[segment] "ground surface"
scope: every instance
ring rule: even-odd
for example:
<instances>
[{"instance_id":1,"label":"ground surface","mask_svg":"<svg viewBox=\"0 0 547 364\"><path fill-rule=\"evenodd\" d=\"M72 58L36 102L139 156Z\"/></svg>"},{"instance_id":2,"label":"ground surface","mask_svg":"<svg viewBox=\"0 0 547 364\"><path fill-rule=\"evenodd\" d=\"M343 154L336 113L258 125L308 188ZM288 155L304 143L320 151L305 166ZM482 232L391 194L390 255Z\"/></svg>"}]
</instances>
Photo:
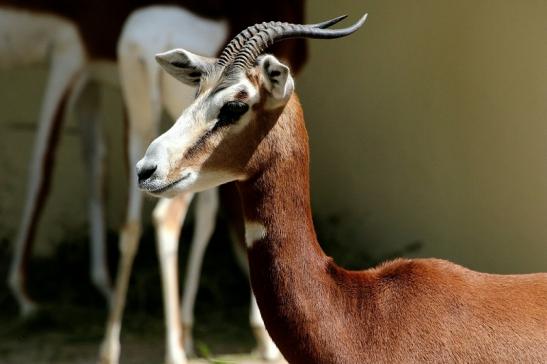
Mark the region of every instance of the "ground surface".
<instances>
[{"instance_id":1,"label":"ground surface","mask_svg":"<svg viewBox=\"0 0 547 364\"><path fill-rule=\"evenodd\" d=\"M34 256L31 260L28 281L29 291L41 305L40 312L29 320L21 320L14 300L6 286L0 283L0 364L66 364L95 363L106 320L106 304L91 284L88 275L88 253L87 238L77 231L62 242L53 257ZM232 257L231 246L226 241L227 232L221 228L215 234L205 256L202 276L195 309L194 335L198 357L207 362L222 355L221 362L242 363L255 363L249 355L255 346L248 319L249 287L247 279ZM139 364L162 363L164 356L164 329L161 290L153 232L148 229L145 233L135 263L135 269L132 275L122 331L121 364ZM0 242L0 277L6 277L11 257L8 241ZM113 231L109 235L109 251L111 271L115 271L117 256L117 234ZM185 262L188 246L181 243L181 261ZM181 238L185 241L192 235L190 231Z\"/></svg>"},{"instance_id":2,"label":"ground surface","mask_svg":"<svg viewBox=\"0 0 547 364\"><path fill-rule=\"evenodd\" d=\"M54 312L52 307L44 307L41 313L29 320L22 321L16 316L8 317L1 315L0 336L0 364L88 364L95 363L103 329L102 320L103 314L98 310L91 310L87 308L62 307L56 306ZM251 354L254 343L249 330L225 321L221 323L219 315L215 314L209 319L204 319L196 328L196 338L198 358L192 359L191 363L236 363L247 364L262 363L255 355ZM122 345L121 364L138 364L161 363L164 356L163 325L161 318L155 317L151 318L141 314L130 313L126 318L122 336Z\"/></svg>"}]
</instances>

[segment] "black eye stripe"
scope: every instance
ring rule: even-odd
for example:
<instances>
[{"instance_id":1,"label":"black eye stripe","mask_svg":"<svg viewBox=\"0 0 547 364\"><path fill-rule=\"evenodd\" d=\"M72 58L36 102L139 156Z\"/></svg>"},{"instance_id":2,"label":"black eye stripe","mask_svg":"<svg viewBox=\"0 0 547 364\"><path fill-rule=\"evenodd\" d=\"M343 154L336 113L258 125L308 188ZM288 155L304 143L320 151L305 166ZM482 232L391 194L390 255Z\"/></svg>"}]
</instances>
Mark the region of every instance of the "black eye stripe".
<instances>
[{"instance_id":1,"label":"black eye stripe","mask_svg":"<svg viewBox=\"0 0 547 364\"><path fill-rule=\"evenodd\" d=\"M176 62L171 62L172 65L178 68L187 68L189 65L189 63L187 62L174 61Z\"/></svg>"},{"instance_id":2,"label":"black eye stripe","mask_svg":"<svg viewBox=\"0 0 547 364\"><path fill-rule=\"evenodd\" d=\"M184 155L184 158L191 158L196 152L200 151L203 146L204 146L207 139L213 134L214 130L209 130L204 134L188 149Z\"/></svg>"},{"instance_id":3,"label":"black eye stripe","mask_svg":"<svg viewBox=\"0 0 547 364\"><path fill-rule=\"evenodd\" d=\"M184 158L191 158L205 146L207 140L219 129L234 123L244 114L248 111L249 105L240 101L229 101L223 105L219 113L216 124L209 130L202 135L184 154Z\"/></svg>"},{"instance_id":4,"label":"black eye stripe","mask_svg":"<svg viewBox=\"0 0 547 364\"><path fill-rule=\"evenodd\" d=\"M223 126L229 125L238 121L240 117L248 111L249 105L243 102L239 101L229 101L223 105L219 112L218 118L217 122L214 127L213 130L217 129Z\"/></svg>"}]
</instances>

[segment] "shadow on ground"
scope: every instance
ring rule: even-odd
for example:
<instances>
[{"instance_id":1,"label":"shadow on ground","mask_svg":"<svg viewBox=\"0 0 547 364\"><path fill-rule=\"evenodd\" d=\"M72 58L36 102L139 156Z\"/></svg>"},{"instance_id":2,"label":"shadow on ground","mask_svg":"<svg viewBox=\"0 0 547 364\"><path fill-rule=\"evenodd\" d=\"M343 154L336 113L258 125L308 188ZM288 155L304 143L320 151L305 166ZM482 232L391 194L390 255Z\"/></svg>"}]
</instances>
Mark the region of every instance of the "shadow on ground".
<instances>
[{"instance_id":1,"label":"shadow on ground","mask_svg":"<svg viewBox=\"0 0 547 364\"><path fill-rule=\"evenodd\" d=\"M28 320L19 318L16 304L5 285L0 286L0 364L95 363L106 320L106 304L91 284L88 275L88 240L78 232L70 234L59 244L54 257L32 257L29 267L28 287L34 298L41 304L39 312ZM226 241L227 232L221 222L206 252L195 310L195 322L194 335L199 357L206 358L227 354L242 354L251 352L255 344L248 322L249 288L247 279L233 257L231 245ZM143 235L131 280L122 331L122 363L161 363L164 357L164 330L161 288L156 251L152 229L147 229ZM6 240L0 243L0 277L6 277L11 255ZM116 234L112 231L108 236L110 268L114 273L118 255ZM185 263L188 252L187 244L181 244L180 260ZM182 241L188 241L193 233L190 228L183 231ZM241 357L237 357L237 363L247 361Z\"/></svg>"},{"instance_id":2,"label":"shadow on ground","mask_svg":"<svg viewBox=\"0 0 547 364\"><path fill-rule=\"evenodd\" d=\"M95 363L99 344L103 333L104 311L81 307L43 306L40 312L30 319L21 322L17 316L10 318L3 316L0 331L0 364L20 364L24 363L41 364ZM251 363L259 362L255 355L249 355L254 344L252 338L245 328L225 320L222 314L213 313L206 319L202 318L196 328L196 339L200 360L192 360L196 362ZM121 363L144 364L161 362L164 356L163 323L161 318L135 313L129 313L126 318L122 335L122 354ZM240 314L235 312L235 317Z\"/></svg>"}]
</instances>

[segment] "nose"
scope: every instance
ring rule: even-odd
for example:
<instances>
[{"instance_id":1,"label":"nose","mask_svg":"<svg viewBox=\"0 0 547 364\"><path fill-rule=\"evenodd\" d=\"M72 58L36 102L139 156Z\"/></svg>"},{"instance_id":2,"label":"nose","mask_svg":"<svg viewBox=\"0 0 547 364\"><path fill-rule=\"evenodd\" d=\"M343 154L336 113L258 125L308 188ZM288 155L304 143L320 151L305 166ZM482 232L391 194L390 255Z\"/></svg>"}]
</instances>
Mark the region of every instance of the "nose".
<instances>
[{"instance_id":1,"label":"nose","mask_svg":"<svg viewBox=\"0 0 547 364\"><path fill-rule=\"evenodd\" d=\"M144 166L137 167L137 170L138 182L141 183L145 181L151 177L157 169L157 165L142 165Z\"/></svg>"}]
</instances>

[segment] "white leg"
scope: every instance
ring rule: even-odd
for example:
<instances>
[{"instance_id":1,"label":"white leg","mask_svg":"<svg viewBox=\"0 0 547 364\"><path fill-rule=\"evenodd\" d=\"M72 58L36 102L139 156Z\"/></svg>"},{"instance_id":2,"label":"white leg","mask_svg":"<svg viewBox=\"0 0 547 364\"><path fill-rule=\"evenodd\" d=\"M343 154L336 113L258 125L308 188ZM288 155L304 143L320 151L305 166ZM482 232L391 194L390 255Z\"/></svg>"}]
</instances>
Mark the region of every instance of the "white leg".
<instances>
[{"instance_id":1,"label":"white leg","mask_svg":"<svg viewBox=\"0 0 547 364\"><path fill-rule=\"evenodd\" d=\"M111 306L104 339L100 350L99 359L100 363L116 364L119 360L120 348L119 339L128 283L135 254L137 250L140 236L142 195L138 187L135 166L138 160L142 157L145 148L155 135L159 123L161 107L159 100L157 85L157 66L150 63L142 63L138 47L120 42L118 52L118 61L122 91L127 109L129 121L128 126L129 130L128 134L129 148L128 153L129 181L128 211L125 226L121 229L120 240L120 250L121 254Z\"/></svg>"},{"instance_id":2,"label":"white leg","mask_svg":"<svg viewBox=\"0 0 547 364\"><path fill-rule=\"evenodd\" d=\"M83 68L85 61L83 48L76 29L69 24L65 24L57 30L56 36L52 37L50 65L50 72L38 123L38 130L35 141L33 154L29 172L26 200L23 210L21 222L14 245L14 255L11 265L8 283L19 304L23 315L28 315L34 310L35 305L26 293L25 280L25 271L40 214L42 210L49 187L49 183L55 150L63 117L63 111L70 89L75 82L78 74Z\"/></svg>"},{"instance_id":3,"label":"white leg","mask_svg":"<svg viewBox=\"0 0 547 364\"><path fill-rule=\"evenodd\" d=\"M194 351L192 330L193 326L193 320L194 304L196 298L204 253L214 230L218 208L218 191L217 188L198 193L196 204L195 229L190 248L190 252L187 264L184 285L182 305L182 318L184 334L184 341L185 347L188 353L193 353Z\"/></svg>"},{"instance_id":4,"label":"white leg","mask_svg":"<svg viewBox=\"0 0 547 364\"><path fill-rule=\"evenodd\" d=\"M105 147L100 123L98 119L99 99L99 86L94 82L85 82L77 94L73 109L80 124L84 165L86 171L89 188L90 246L90 272L91 280L108 301L109 305L111 298L111 286L107 263L103 198L104 169L105 157Z\"/></svg>"},{"instance_id":5,"label":"white leg","mask_svg":"<svg viewBox=\"0 0 547 364\"><path fill-rule=\"evenodd\" d=\"M182 333L180 313L178 270L178 247L181 228L193 196L193 194L189 193L180 195L172 199L161 199L154 210L153 214L153 218L156 230L156 241L160 263L165 317L166 323L166 364L179 364L186 363L186 356L182 343Z\"/></svg>"},{"instance_id":6,"label":"white leg","mask_svg":"<svg viewBox=\"0 0 547 364\"><path fill-rule=\"evenodd\" d=\"M121 324L133 261L138 248L139 239L141 234L141 219L142 197L137 184L137 177L132 175L134 173L130 173L129 184L129 191L126 224L121 228L119 245L120 255L120 260L118 264L118 269L105 333L105 337L101 346L99 363L112 364L118 363L119 359L120 349L119 337L120 337ZM137 137L130 137L130 148L129 159L130 163L134 164L141 154L140 149L134 144L141 144Z\"/></svg>"},{"instance_id":7,"label":"white leg","mask_svg":"<svg viewBox=\"0 0 547 364\"><path fill-rule=\"evenodd\" d=\"M281 356L280 352L271 338L267 332L259 310L257 302L255 296L251 290L250 318L250 323L254 334L257 341L257 348L261 356L264 360L271 361L278 360Z\"/></svg>"},{"instance_id":8,"label":"white leg","mask_svg":"<svg viewBox=\"0 0 547 364\"><path fill-rule=\"evenodd\" d=\"M203 18L196 17L192 14L182 9L169 9L165 10L149 9L143 9L136 12L129 17L125 25L118 43L118 58L120 67L121 81L123 91L130 118L130 126L135 134L148 137L150 130L155 131L159 120L160 102L164 104L175 118L185 105L189 105L194 95L194 89L187 86L169 87L178 84L171 80L159 82L160 69L154 59L154 54L178 46L182 46L190 41L201 49L206 48L200 53L214 55L223 44L228 30L225 22L210 22L209 31L199 32L199 38L186 36L196 29L195 23L203 23ZM173 259L167 259L162 265L162 276L164 271L166 276L171 275ZM111 335L105 339L105 343L119 342L115 335ZM168 331L170 326L175 327L176 323L166 317L168 321ZM165 282L164 287L172 286L173 278ZM164 295L170 294L175 290L165 288ZM119 330L119 322L109 325ZM162 96L160 101L160 86L162 86ZM112 344L106 345L102 347L116 347ZM117 362L117 356L115 360L105 362L112 363ZM129 166L133 172L134 163ZM173 334L172 336L175 342L177 335ZM161 22L156 21L161 18Z\"/></svg>"}]
</instances>

